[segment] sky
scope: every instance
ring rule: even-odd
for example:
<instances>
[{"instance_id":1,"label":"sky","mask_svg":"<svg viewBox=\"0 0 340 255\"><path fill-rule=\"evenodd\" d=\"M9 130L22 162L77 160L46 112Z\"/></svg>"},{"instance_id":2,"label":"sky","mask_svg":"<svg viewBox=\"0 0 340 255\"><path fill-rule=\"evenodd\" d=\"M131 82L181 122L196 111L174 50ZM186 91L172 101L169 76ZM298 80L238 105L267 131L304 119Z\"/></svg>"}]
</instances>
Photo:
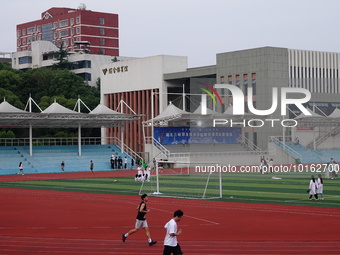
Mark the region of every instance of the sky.
<instances>
[{"instance_id":1,"label":"sky","mask_svg":"<svg viewBox=\"0 0 340 255\"><path fill-rule=\"evenodd\" d=\"M188 67L198 67L216 64L216 54L220 53L267 46L280 47L295 49L340 52L340 13L340 0L193 0L35 0L13 0L9 1L1 0L0 31L3 36L0 45L0 52L16 52L16 25L39 19L42 13L52 7L60 7L77 8L80 3L84 3L88 10L119 14L120 56L131 57L146 57L158 55L188 56Z\"/></svg>"}]
</instances>

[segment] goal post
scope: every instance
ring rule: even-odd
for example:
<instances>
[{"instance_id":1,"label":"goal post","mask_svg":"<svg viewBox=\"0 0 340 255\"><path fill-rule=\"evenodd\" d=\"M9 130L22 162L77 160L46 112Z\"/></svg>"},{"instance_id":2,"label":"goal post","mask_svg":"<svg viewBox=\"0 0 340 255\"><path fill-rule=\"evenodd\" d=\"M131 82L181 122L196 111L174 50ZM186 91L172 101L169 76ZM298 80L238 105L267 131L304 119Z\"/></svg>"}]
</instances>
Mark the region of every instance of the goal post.
<instances>
[{"instance_id":1,"label":"goal post","mask_svg":"<svg viewBox=\"0 0 340 255\"><path fill-rule=\"evenodd\" d=\"M200 199L217 199L222 198L222 175L221 171L216 171L218 163L214 162L197 162L175 161L156 160L154 169L150 171L151 175L148 179L142 181L139 193L141 195L146 193L151 196ZM165 164L171 167L165 168L161 166Z\"/></svg>"}]
</instances>

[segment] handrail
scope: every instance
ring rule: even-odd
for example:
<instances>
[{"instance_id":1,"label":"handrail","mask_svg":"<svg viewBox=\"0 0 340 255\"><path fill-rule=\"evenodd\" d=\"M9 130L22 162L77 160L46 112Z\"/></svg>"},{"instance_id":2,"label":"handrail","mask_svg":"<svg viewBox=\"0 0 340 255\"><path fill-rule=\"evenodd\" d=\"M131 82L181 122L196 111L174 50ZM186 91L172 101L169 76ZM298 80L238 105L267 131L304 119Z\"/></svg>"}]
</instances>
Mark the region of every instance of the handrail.
<instances>
[{"instance_id":1,"label":"handrail","mask_svg":"<svg viewBox=\"0 0 340 255\"><path fill-rule=\"evenodd\" d=\"M262 149L260 148L248 139L249 138L244 137L244 142L241 142L241 144L246 146L249 150L253 151L262 152Z\"/></svg>"},{"instance_id":2,"label":"handrail","mask_svg":"<svg viewBox=\"0 0 340 255\"><path fill-rule=\"evenodd\" d=\"M338 126L336 127L330 131L323 135L319 137L315 140L315 146L317 146L321 144L323 142L328 138L335 134L339 133L340 129L340 126ZM312 142L306 147L311 148L309 147L314 146L314 142Z\"/></svg>"},{"instance_id":3,"label":"handrail","mask_svg":"<svg viewBox=\"0 0 340 255\"><path fill-rule=\"evenodd\" d=\"M302 155L291 148L282 142L279 138L274 136L270 136L269 138L271 142L273 142L279 147L286 152L296 159L300 159L301 162L302 158Z\"/></svg>"},{"instance_id":4,"label":"handrail","mask_svg":"<svg viewBox=\"0 0 340 255\"><path fill-rule=\"evenodd\" d=\"M170 151L163 146L160 142L152 137L145 137L145 142L150 144L152 140L153 143L151 144L155 145L155 147L159 149L159 150L165 157L169 157L170 153Z\"/></svg>"},{"instance_id":5,"label":"handrail","mask_svg":"<svg viewBox=\"0 0 340 255\"><path fill-rule=\"evenodd\" d=\"M123 145L124 151L136 159L141 159L141 156L139 155L120 140L116 137L81 137L81 145L98 145L105 144L109 142L108 144L113 144L117 145L122 148ZM32 142L33 146L40 146L38 145L47 146L70 145L78 145L78 137L54 137L50 138L32 138ZM0 138L0 146L30 146L30 138Z\"/></svg>"}]
</instances>

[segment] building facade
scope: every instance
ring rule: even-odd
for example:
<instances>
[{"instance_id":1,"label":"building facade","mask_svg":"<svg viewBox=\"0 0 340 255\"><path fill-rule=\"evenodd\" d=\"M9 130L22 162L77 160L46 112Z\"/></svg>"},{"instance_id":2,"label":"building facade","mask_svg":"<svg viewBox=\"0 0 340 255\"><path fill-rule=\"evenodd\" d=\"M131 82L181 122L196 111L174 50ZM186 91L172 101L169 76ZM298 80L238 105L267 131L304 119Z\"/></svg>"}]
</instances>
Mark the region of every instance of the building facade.
<instances>
[{"instance_id":1,"label":"building facade","mask_svg":"<svg viewBox=\"0 0 340 255\"><path fill-rule=\"evenodd\" d=\"M50 41L58 47L62 45L69 51L83 50L82 47L86 47L86 51L93 54L98 54L114 56L119 56L119 38L118 15L114 14L86 10L86 6L82 3L77 9L65 8L58 8L54 7L46 11L41 14L41 19L17 25L16 31L17 37L17 51L25 51L31 49L31 43L35 41Z\"/></svg>"},{"instance_id":2,"label":"building facade","mask_svg":"<svg viewBox=\"0 0 340 255\"><path fill-rule=\"evenodd\" d=\"M104 129L102 133L102 137L117 137L123 141L128 147L137 152L144 152L144 137L151 137L151 129L143 130L142 122L148 120L157 115L165 108L168 102L168 83L163 78L163 74L168 73L186 71L187 67L187 58L174 56L155 56L151 57L125 60L103 65L101 69L101 102L110 108L125 113L130 113L143 114L143 117L138 121L127 124L124 131L120 128L112 128ZM123 108L119 107L122 99L124 102Z\"/></svg>"},{"instance_id":3,"label":"building facade","mask_svg":"<svg viewBox=\"0 0 340 255\"><path fill-rule=\"evenodd\" d=\"M58 57L59 48L52 43L48 41L35 41L31 42L30 49L28 50L16 52L12 53L12 68L20 70L26 70L44 67L48 68L58 63L57 55ZM120 57L114 57L106 55L90 54L85 53L82 51L77 52L68 52L67 60L70 64L71 71L81 77L88 85L93 86L97 86L97 81L100 76L101 68L100 70L101 65L115 61L123 60L128 58Z\"/></svg>"},{"instance_id":4,"label":"building facade","mask_svg":"<svg viewBox=\"0 0 340 255\"><path fill-rule=\"evenodd\" d=\"M339 75L340 63L340 53L321 52L272 47L264 47L253 49L216 54L216 65L196 68L188 68L186 62L180 57L168 57L160 61L151 61L154 57L115 63L102 68L107 72L101 74L101 101L114 110L119 100L125 100L139 114L145 114L144 120L150 119L152 113L156 116L164 110L169 100L182 109L181 93L188 95L184 97L186 102L189 94L193 94L193 100L203 83L216 84L232 84L241 89L244 95L245 113L249 113L247 102L249 96L255 109L266 110L271 108L273 101L273 86L279 90L284 87L305 88L311 92L311 99L304 106L318 113L330 114L335 108L340 107L339 95L340 91L340 79ZM281 125L266 125L259 127L245 126L241 134L254 144L262 149L267 149L269 136L282 136L284 130ZM137 151L144 151L141 146L142 142L141 123L135 123L131 130L125 130L124 139L130 147ZM223 114L233 102L230 92L225 89L218 89L217 91L223 99L223 104L214 106L211 102L206 105ZM301 113L299 109L290 104L287 116L281 116L280 103L275 111L269 118L279 120L293 118ZM154 108L151 112L150 96L155 90L163 96L152 100ZM194 112L197 106L188 102L182 105L187 111ZM110 136L120 136L119 132L108 128L105 135ZM248 95L248 87L252 87L252 95ZM286 134L290 135L291 130L285 129ZM165 70L163 66L173 67ZM155 76L158 79L150 79Z\"/></svg>"}]
</instances>

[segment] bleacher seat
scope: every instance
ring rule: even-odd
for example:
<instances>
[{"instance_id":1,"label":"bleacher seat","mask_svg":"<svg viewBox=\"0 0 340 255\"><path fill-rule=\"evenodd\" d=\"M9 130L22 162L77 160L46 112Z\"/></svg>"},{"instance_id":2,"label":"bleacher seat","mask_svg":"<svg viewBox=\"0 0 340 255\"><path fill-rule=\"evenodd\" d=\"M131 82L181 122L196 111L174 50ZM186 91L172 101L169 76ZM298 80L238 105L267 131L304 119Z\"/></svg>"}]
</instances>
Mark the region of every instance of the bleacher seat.
<instances>
[{"instance_id":1,"label":"bleacher seat","mask_svg":"<svg viewBox=\"0 0 340 255\"><path fill-rule=\"evenodd\" d=\"M131 157L126 153L121 153L120 148L116 145L81 145L81 156L78 155L78 145L60 145L55 146L32 146L33 156L29 155L29 146L5 147L0 147L0 174L14 174L18 172L18 168L19 162L23 162L25 174L38 173L51 173L62 172L61 167L61 162L65 161L65 172L80 172L89 171L91 159L94 163L94 171L106 171L113 170L110 163L111 155L114 154L118 157L120 156L123 160L125 156L128 158L128 169L131 169Z\"/></svg>"}]
</instances>

